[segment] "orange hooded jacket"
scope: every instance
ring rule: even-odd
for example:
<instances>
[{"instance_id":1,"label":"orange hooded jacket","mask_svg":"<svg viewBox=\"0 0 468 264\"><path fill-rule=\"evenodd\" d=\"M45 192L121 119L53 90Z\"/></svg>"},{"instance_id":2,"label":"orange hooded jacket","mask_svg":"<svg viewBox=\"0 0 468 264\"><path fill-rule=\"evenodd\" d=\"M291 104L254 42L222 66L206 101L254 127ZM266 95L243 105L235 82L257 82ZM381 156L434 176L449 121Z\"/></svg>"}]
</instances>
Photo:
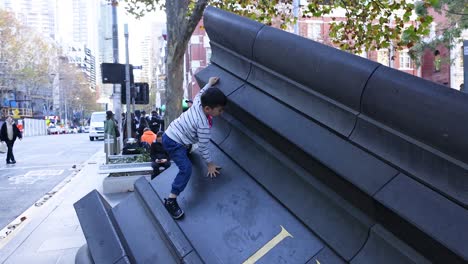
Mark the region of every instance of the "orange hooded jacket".
<instances>
[{"instance_id":1,"label":"orange hooded jacket","mask_svg":"<svg viewBox=\"0 0 468 264\"><path fill-rule=\"evenodd\" d=\"M146 130L141 137L141 142L146 142L150 145L155 141L157 136L150 130Z\"/></svg>"}]
</instances>

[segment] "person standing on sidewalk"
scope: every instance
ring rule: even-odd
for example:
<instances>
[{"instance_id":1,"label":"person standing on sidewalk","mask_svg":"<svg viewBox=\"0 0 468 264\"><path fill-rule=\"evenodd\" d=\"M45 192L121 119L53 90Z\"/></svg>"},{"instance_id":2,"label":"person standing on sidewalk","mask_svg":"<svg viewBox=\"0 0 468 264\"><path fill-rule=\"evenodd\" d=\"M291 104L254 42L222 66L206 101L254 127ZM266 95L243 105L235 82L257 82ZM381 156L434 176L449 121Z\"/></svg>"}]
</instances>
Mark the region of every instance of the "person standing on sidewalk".
<instances>
[{"instance_id":1,"label":"person standing on sidewalk","mask_svg":"<svg viewBox=\"0 0 468 264\"><path fill-rule=\"evenodd\" d=\"M107 148L104 150L109 152L108 155L116 155L118 151L118 145L117 138L121 136L118 130L118 126L116 120L114 119L114 115L112 111L111 112L110 110L106 112L106 119L104 122L104 136L105 140L108 140L107 144L111 144L110 149L109 151Z\"/></svg>"},{"instance_id":2,"label":"person standing on sidewalk","mask_svg":"<svg viewBox=\"0 0 468 264\"><path fill-rule=\"evenodd\" d=\"M175 220L183 216L184 212L179 206L176 200L177 196L184 190L191 176L192 170L192 164L188 156L188 150L192 144L198 143L198 149L207 164L208 170L208 174L211 178L215 177L219 174L220 167L213 163L208 147L211 135L212 117L218 116L222 113L227 102L227 98L219 88L213 87L218 81L219 77L211 77L208 83L195 97L193 101L193 106L183 113L169 125L163 136L162 141L164 149L168 152L170 157L178 167L179 171L172 184L172 188L170 193L168 199L164 199L165 207Z\"/></svg>"},{"instance_id":3,"label":"person standing on sidewalk","mask_svg":"<svg viewBox=\"0 0 468 264\"><path fill-rule=\"evenodd\" d=\"M22 135L19 129L18 129L11 116L7 116L6 121L2 126L0 130L0 141L2 141L6 142L7 148L8 148L6 162L8 164L14 164L17 162L16 161L13 154L13 147L14 143L17 138L22 139Z\"/></svg>"}]
</instances>

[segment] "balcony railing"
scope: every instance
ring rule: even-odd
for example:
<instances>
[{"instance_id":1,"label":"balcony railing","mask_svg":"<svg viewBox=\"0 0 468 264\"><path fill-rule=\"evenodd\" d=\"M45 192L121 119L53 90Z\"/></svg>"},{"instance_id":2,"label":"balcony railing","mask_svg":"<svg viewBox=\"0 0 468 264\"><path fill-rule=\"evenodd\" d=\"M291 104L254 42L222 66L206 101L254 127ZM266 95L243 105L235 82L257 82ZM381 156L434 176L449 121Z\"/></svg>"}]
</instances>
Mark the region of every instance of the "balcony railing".
<instances>
[{"instance_id":1,"label":"balcony railing","mask_svg":"<svg viewBox=\"0 0 468 264\"><path fill-rule=\"evenodd\" d=\"M1 107L1 111L2 117L5 117L9 115L12 115L13 118L19 118L28 117L32 117L33 115L32 109L28 108L24 108L8 107Z\"/></svg>"}]
</instances>

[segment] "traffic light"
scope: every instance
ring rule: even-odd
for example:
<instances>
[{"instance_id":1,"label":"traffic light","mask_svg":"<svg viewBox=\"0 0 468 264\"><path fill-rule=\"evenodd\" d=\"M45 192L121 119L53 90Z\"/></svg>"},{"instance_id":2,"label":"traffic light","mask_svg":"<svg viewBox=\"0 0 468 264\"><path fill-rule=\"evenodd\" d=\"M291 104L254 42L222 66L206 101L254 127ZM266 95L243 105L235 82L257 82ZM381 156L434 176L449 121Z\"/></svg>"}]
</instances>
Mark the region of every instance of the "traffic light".
<instances>
[{"instance_id":1,"label":"traffic light","mask_svg":"<svg viewBox=\"0 0 468 264\"><path fill-rule=\"evenodd\" d=\"M125 64L113 63L102 63L101 66L102 78L102 82L105 84L114 84L125 83L125 78L126 74L125 70L126 66ZM133 65L129 65L130 67L130 81L132 85L134 81L133 70Z\"/></svg>"},{"instance_id":2,"label":"traffic light","mask_svg":"<svg viewBox=\"0 0 468 264\"><path fill-rule=\"evenodd\" d=\"M149 104L149 87L148 83L134 83L130 88L130 94L135 100L135 104ZM126 88L125 83L122 83L121 96L121 102L122 104L126 104Z\"/></svg>"},{"instance_id":3,"label":"traffic light","mask_svg":"<svg viewBox=\"0 0 468 264\"><path fill-rule=\"evenodd\" d=\"M135 94L136 92L135 100L135 104L149 104L149 87L148 83L135 83Z\"/></svg>"},{"instance_id":4,"label":"traffic light","mask_svg":"<svg viewBox=\"0 0 468 264\"><path fill-rule=\"evenodd\" d=\"M122 83L121 84L121 102L122 104L126 104L126 83L124 82ZM133 84L130 84L130 94L131 98L133 93L134 95L134 89Z\"/></svg>"}]
</instances>

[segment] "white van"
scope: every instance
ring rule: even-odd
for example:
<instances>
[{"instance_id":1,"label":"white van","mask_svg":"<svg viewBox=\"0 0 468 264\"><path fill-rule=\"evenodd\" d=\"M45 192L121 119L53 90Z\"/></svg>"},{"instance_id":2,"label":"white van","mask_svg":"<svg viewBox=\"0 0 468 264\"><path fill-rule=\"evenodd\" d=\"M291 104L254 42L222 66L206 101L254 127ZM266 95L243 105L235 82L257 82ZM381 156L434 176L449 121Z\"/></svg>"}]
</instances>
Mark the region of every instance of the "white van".
<instances>
[{"instance_id":1,"label":"white van","mask_svg":"<svg viewBox=\"0 0 468 264\"><path fill-rule=\"evenodd\" d=\"M91 115L90 121L89 134L90 141L94 141L94 139L96 139L100 138L104 139L104 122L106 119L106 112L93 112Z\"/></svg>"}]
</instances>

